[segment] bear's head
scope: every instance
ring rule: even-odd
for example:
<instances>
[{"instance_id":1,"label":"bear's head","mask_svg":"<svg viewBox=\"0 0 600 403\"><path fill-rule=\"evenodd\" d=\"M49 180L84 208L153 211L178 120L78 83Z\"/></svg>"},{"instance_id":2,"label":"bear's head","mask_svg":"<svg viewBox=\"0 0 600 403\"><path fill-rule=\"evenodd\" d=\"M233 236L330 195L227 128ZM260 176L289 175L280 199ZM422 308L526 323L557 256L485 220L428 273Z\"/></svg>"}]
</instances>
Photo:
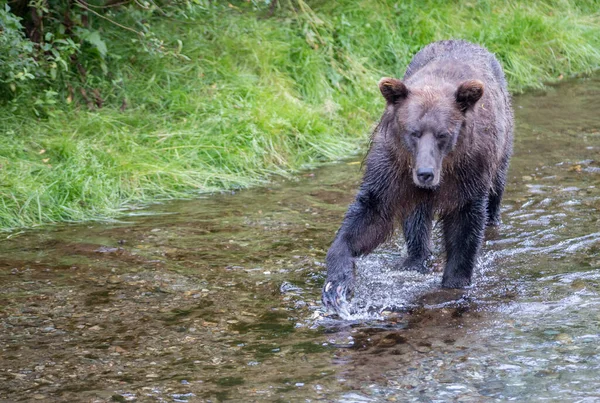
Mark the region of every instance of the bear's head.
<instances>
[{"instance_id":1,"label":"bear's head","mask_svg":"<svg viewBox=\"0 0 600 403\"><path fill-rule=\"evenodd\" d=\"M396 121L393 127L399 128L394 136L399 136L403 146L412 154L412 175L414 183L419 187L430 189L437 187L440 183L443 160L455 147L461 129L469 113L482 96L484 91L484 83L478 80L467 80L455 87L442 81L431 85L416 86L409 88L401 80L390 78L382 78L379 83L379 88L386 101L392 116Z\"/></svg>"}]
</instances>

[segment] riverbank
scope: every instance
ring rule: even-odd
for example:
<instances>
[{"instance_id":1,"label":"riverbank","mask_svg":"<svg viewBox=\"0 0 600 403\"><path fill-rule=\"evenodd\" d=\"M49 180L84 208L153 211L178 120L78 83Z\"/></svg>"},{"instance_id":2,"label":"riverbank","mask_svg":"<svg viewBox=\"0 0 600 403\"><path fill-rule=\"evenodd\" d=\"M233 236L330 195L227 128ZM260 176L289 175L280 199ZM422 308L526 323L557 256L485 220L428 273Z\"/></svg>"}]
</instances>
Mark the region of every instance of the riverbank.
<instances>
[{"instance_id":1,"label":"riverbank","mask_svg":"<svg viewBox=\"0 0 600 403\"><path fill-rule=\"evenodd\" d=\"M15 100L0 105L0 193L0 228L9 229L54 222L108 219L133 206L168 199L192 197L202 192L242 188L263 183L272 175L285 175L360 152L384 105L375 85L381 76L401 76L412 55L428 42L448 38L462 38L485 45L501 59L512 90L518 92L575 75L590 73L600 66L600 15L597 2L551 1L530 2L511 0L457 4L438 1L398 5L393 1L291 2L274 9L246 6L247 2L189 6L166 17L158 12L149 22L156 37L156 48L141 50L135 34L103 20L93 21L103 33L109 53L109 73L99 87L106 88L102 107L91 109L67 92L56 94L33 114L31 105L50 95ZM136 26L134 14L116 11L111 18L123 26Z\"/></svg>"}]
</instances>

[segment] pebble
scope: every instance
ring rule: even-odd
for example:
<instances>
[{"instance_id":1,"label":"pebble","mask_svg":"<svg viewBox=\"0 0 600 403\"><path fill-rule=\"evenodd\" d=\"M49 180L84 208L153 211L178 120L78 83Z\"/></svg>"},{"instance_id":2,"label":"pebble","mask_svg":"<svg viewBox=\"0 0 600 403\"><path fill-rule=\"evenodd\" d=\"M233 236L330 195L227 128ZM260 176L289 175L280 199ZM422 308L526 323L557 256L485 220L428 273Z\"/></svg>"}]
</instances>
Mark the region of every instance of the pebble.
<instances>
[{"instance_id":1,"label":"pebble","mask_svg":"<svg viewBox=\"0 0 600 403\"><path fill-rule=\"evenodd\" d=\"M37 381L39 383L49 385L54 384L52 383L55 383L50 380L43 378L38 378Z\"/></svg>"},{"instance_id":2,"label":"pebble","mask_svg":"<svg viewBox=\"0 0 600 403\"><path fill-rule=\"evenodd\" d=\"M569 344L573 342L573 338L569 335L565 333L561 333L557 335L556 334L555 340L561 343L565 344Z\"/></svg>"},{"instance_id":3,"label":"pebble","mask_svg":"<svg viewBox=\"0 0 600 403\"><path fill-rule=\"evenodd\" d=\"M417 345L413 347L416 348L414 349L420 353L427 353L431 351L431 348L427 346Z\"/></svg>"},{"instance_id":4,"label":"pebble","mask_svg":"<svg viewBox=\"0 0 600 403\"><path fill-rule=\"evenodd\" d=\"M115 284L122 283L123 281L119 276L115 275L112 275L108 277L107 282L110 284Z\"/></svg>"}]
</instances>

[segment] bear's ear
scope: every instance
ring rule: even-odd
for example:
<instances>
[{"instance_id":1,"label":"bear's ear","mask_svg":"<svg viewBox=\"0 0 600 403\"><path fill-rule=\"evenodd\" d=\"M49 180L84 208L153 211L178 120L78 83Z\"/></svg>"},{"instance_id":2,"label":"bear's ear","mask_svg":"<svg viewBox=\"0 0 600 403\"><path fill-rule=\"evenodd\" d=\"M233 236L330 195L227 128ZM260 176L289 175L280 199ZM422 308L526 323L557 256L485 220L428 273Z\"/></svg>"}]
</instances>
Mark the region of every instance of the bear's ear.
<instances>
[{"instance_id":1,"label":"bear's ear","mask_svg":"<svg viewBox=\"0 0 600 403\"><path fill-rule=\"evenodd\" d=\"M408 95L409 91L402 81L392 78L382 78L379 82L379 88L383 96L386 100L388 104L394 104L405 99Z\"/></svg>"},{"instance_id":2,"label":"bear's ear","mask_svg":"<svg viewBox=\"0 0 600 403\"><path fill-rule=\"evenodd\" d=\"M468 80L461 83L455 93L455 98L461 112L465 113L472 108L483 95L484 91L484 83L479 80L474 79L472 80Z\"/></svg>"}]
</instances>

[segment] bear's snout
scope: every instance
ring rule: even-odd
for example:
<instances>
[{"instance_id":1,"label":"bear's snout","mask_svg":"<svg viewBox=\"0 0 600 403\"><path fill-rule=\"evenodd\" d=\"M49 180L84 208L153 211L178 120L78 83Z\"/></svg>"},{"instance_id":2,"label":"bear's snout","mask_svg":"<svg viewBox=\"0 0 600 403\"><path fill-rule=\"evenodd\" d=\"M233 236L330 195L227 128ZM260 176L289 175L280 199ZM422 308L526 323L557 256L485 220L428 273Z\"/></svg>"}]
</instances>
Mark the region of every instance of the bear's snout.
<instances>
[{"instance_id":1,"label":"bear's snout","mask_svg":"<svg viewBox=\"0 0 600 403\"><path fill-rule=\"evenodd\" d=\"M418 168L416 174L420 185L425 186L431 186L433 182L435 176L433 167L426 167L424 168Z\"/></svg>"}]
</instances>

